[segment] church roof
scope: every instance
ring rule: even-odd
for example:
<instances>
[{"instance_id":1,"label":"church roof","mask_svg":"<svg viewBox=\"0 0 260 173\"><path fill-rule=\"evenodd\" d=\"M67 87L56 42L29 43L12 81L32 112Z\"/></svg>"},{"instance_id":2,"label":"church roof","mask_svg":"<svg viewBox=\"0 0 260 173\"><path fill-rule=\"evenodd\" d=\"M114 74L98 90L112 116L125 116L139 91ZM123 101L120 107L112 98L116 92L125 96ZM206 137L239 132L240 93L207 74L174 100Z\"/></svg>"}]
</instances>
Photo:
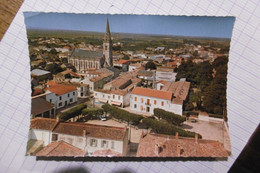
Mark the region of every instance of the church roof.
<instances>
[{"instance_id":1,"label":"church roof","mask_svg":"<svg viewBox=\"0 0 260 173\"><path fill-rule=\"evenodd\" d=\"M94 51L79 49L73 49L71 53L71 57L73 57L81 59L88 59L97 60L102 58L103 56L103 52L101 51Z\"/></svg>"}]
</instances>

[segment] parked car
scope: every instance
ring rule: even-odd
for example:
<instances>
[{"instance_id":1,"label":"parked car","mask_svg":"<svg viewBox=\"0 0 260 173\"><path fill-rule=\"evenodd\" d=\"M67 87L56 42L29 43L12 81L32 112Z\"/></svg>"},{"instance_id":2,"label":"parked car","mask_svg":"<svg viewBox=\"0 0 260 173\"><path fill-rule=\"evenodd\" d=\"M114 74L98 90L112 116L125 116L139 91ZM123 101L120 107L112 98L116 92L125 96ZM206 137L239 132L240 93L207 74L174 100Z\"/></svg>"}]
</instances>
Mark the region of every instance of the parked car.
<instances>
[{"instance_id":1,"label":"parked car","mask_svg":"<svg viewBox=\"0 0 260 173\"><path fill-rule=\"evenodd\" d=\"M100 120L105 121L107 120L107 117L104 115L100 115Z\"/></svg>"}]
</instances>

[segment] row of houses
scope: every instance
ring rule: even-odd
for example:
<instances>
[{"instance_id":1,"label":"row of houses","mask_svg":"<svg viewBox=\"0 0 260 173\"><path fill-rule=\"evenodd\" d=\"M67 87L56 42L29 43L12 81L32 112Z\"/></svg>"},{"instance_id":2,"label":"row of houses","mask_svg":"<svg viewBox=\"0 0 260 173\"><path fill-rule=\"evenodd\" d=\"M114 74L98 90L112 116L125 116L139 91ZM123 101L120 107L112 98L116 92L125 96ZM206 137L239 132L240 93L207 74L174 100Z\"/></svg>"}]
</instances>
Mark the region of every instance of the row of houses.
<instances>
[{"instance_id":1,"label":"row of houses","mask_svg":"<svg viewBox=\"0 0 260 173\"><path fill-rule=\"evenodd\" d=\"M31 120L29 135L29 143L33 143L33 146L28 149L26 154L31 155L52 157L63 156L78 157L91 156L112 157L129 156L129 144L130 130L126 127L116 127L97 125L86 124L86 123L61 122L55 119L39 118ZM201 157L220 158L227 157L229 154L224 148L222 144L216 141L200 139L195 134L195 138L179 137L177 132L175 136L149 133L142 133L140 139L136 154L137 157Z\"/></svg>"}]
</instances>

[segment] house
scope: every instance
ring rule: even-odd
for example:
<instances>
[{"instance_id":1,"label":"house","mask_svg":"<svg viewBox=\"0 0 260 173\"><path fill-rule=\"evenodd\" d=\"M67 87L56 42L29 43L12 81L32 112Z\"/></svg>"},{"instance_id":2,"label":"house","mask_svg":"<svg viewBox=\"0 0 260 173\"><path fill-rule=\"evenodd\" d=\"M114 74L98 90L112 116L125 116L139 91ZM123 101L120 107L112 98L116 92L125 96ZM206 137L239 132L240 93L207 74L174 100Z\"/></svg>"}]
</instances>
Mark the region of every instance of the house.
<instances>
[{"instance_id":1,"label":"house","mask_svg":"<svg viewBox=\"0 0 260 173\"><path fill-rule=\"evenodd\" d=\"M167 82L162 80L160 81L156 81L155 84L155 88L156 90L160 90L164 87Z\"/></svg>"},{"instance_id":2,"label":"house","mask_svg":"<svg viewBox=\"0 0 260 173\"><path fill-rule=\"evenodd\" d=\"M165 49L165 47L157 47L155 50L155 51L160 52L164 51Z\"/></svg>"},{"instance_id":3,"label":"house","mask_svg":"<svg viewBox=\"0 0 260 173\"><path fill-rule=\"evenodd\" d=\"M39 78L39 77L43 78L47 77L45 78L51 78L52 74L51 76L51 72L39 69L35 69L31 71L31 76L35 78Z\"/></svg>"},{"instance_id":4,"label":"house","mask_svg":"<svg viewBox=\"0 0 260 173\"><path fill-rule=\"evenodd\" d=\"M162 66L164 67L158 67L156 71L156 81L162 81L160 80L167 81L175 81L176 79L176 75L178 74L174 72L174 68L172 67L166 67Z\"/></svg>"},{"instance_id":5,"label":"house","mask_svg":"<svg viewBox=\"0 0 260 173\"><path fill-rule=\"evenodd\" d=\"M122 70L123 72L128 71L129 61L128 60L124 60L122 59L118 61L114 61L113 66Z\"/></svg>"},{"instance_id":6,"label":"house","mask_svg":"<svg viewBox=\"0 0 260 173\"><path fill-rule=\"evenodd\" d=\"M55 105L47 101L46 100L45 95L42 95L38 96L32 97L31 116L31 120L33 118L39 117L50 118L56 118L55 116L56 112Z\"/></svg>"},{"instance_id":7,"label":"house","mask_svg":"<svg viewBox=\"0 0 260 173\"><path fill-rule=\"evenodd\" d=\"M66 70L64 71L59 73L55 75L53 75L53 80L57 82L62 82L66 80L64 79L70 79L74 77L75 78L80 78L81 76L74 72L70 70Z\"/></svg>"},{"instance_id":8,"label":"house","mask_svg":"<svg viewBox=\"0 0 260 173\"><path fill-rule=\"evenodd\" d=\"M128 69L129 72L134 70L135 69L141 67L141 64L139 63L135 63L137 64L130 64L129 67L129 71Z\"/></svg>"},{"instance_id":9,"label":"house","mask_svg":"<svg viewBox=\"0 0 260 173\"><path fill-rule=\"evenodd\" d=\"M74 78L69 81L71 82L65 82L61 83L61 84L69 86L73 86L77 88L77 97L80 98L84 98L88 97L90 93L89 86L88 84L80 83L81 81L81 79L78 79Z\"/></svg>"},{"instance_id":10,"label":"house","mask_svg":"<svg viewBox=\"0 0 260 173\"><path fill-rule=\"evenodd\" d=\"M196 133L195 138L181 137L178 136L178 133L176 133L176 136L168 135L157 134L153 134L149 133L151 134L142 134L140 140L137 152L137 157L197 157L218 158L222 158L227 157L229 156L228 152L224 149L223 145L217 141L201 139L198 139L198 135Z\"/></svg>"},{"instance_id":11,"label":"house","mask_svg":"<svg viewBox=\"0 0 260 173\"><path fill-rule=\"evenodd\" d=\"M144 112L148 113L153 114L154 109L157 108L163 109L166 111L172 112L176 114L182 115L182 106L183 102L182 101L178 99L173 97L173 93L170 91L166 91L156 90L147 88L135 87L131 93L130 100L130 109L141 113Z\"/></svg>"},{"instance_id":12,"label":"house","mask_svg":"<svg viewBox=\"0 0 260 173\"><path fill-rule=\"evenodd\" d=\"M49 144L45 147L43 148L35 154L38 157L84 157L86 152L85 151L74 146L62 140L60 141L53 142Z\"/></svg>"},{"instance_id":13,"label":"house","mask_svg":"<svg viewBox=\"0 0 260 173\"><path fill-rule=\"evenodd\" d=\"M129 92L125 90L121 90L119 89L111 91L107 90L103 90L99 89L97 90L95 90L94 93L95 102L107 103L112 105L119 106L123 106L121 107L128 106L130 103L130 92Z\"/></svg>"},{"instance_id":14,"label":"house","mask_svg":"<svg viewBox=\"0 0 260 173\"><path fill-rule=\"evenodd\" d=\"M175 98L175 99L179 99L184 101L187 98L190 87L190 82L182 81L178 81L176 82L167 82L163 87L161 90L164 91L168 91L172 92Z\"/></svg>"},{"instance_id":15,"label":"house","mask_svg":"<svg viewBox=\"0 0 260 173\"><path fill-rule=\"evenodd\" d=\"M29 140L43 141L43 147L47 146L53 142L58 142L63 141L70 145L86 152L86 156L87 155L91 156L94 152L102 150L111 150L114 152L119 153L125 156L127 154L129 138L129 131L127 127L117 127L98 125L94 125L85 123L71 122L62 122L57 119L40 118L36 118L31 120L29 135ZM63 155L60 151L59 156Z\"/></svg>"},{"instance_id":16,"label":"house","mask_svg":"<svg viewBox=\"0 0 260 173\"><path fill-rule=\"evenodd\" d=\"M46 100L49 102L54 104L56 108L57 109L58 109L71 104L77 102L77 92L78 92L76 87L74 86L63 85L59 84L50 85L46 84L48 85L45 89L46 91Z\"/></svg>"}]
</instances>

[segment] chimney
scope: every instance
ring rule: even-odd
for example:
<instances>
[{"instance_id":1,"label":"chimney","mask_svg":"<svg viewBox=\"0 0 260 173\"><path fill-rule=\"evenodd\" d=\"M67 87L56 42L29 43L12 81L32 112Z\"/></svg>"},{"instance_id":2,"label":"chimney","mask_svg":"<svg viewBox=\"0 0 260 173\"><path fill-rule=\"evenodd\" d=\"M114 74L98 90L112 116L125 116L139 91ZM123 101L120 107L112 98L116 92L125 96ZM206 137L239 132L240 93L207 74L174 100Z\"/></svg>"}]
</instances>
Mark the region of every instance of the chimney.
<instances>
[{"instance_id":1,"label":"chimney","mask_svg":"<svg viewBox=\"0 0 260 173\"><path fill-rule=\"evenodd\" d=\"M56 116L56 121L59 122L60 121L60 117L58 116Z\"/></svg>"},{"instance_id":2,"label":"chimney","mask_svg":"<svg viewBox=\"0 0 260 173\"><path fill-rule=\"evenodd\" d=\"M176 139L178 139L178 132L176 132Z\"/></svg>"},{"instance_id":3,"label":"chimney","mask_svg":"<svg viewBox=\"0 0 260 173\"><path fill-rule=\"evenodd\" d=\"M177 146L177 156L180 157L181 153L181 148L179 144Z\"/></svg>"},{"instance_id":4,"label":"chimney","mask_svg":"<svg viewBox=\"0 0 260 173\"><path fill-rule=\"evenodd\" d=\"M160 151L160 147L159 144L156 144L155 147L155 154L158 155L159 155Z\"/></svg>"},{"instance_id":5,"label":"chimney","mask_svg":"<svg viewBox=\"0 0 260 173\"><path fill-rule=\"evenodd\" d=\"M86 134L86 130L83 130L83 135L85 138Z\"/></svg>"},{"instance_id":6,"label":"chimney","mask_svg":"<svg viewBox=\"0 0 260 173\"><path fill-rule=\"evenodd\" d=\"M198 141L198 134L196 132L195 137L195 142L197 145Z\"/></svg>"}]
</instances>

